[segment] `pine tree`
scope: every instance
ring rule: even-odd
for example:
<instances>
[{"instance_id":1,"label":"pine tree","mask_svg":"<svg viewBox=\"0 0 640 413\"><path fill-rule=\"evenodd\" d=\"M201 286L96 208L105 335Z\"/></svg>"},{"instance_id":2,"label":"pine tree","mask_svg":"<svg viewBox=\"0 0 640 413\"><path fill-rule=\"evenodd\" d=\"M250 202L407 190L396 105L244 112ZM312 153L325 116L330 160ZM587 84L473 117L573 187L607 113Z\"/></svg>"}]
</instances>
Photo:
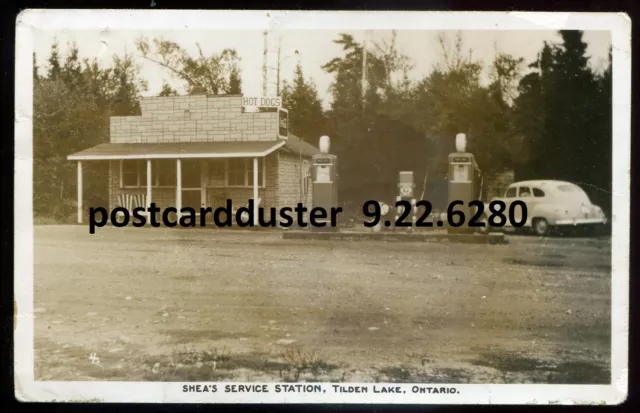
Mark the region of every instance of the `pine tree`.
<instances>
[{"instance_id":1,"label":"pine tree","mask_svg":"<svg viewBox=\"0 0 640 413\"><path fill-rule=\"evenodd\" d=\"M240 73L238 67L233 67L230 69L228 86L226 89L226 94L242 94L242 83Z\"/></svg>"},{"instance_id":2,"label":"pine tree","mask_svg":"<svg viewBox=\"0 0 640 413\"><path fill-rule=\"evenodd\" d=\"M112 75L114 77L116 84L111 106L111 116L141 115L141 110L138 99L140 89L146 89L146 82L136 83L136 77L140 69L135 63L130 55L125 54L123 58L116 56L113 57L114 65Z\"/></svg>"},{"instance_id":3,"label":"pine tree","mask_svg":"<svg viewBox=\"0 0 640 413\"><path fill-rule=\"evenodd\" d=\"M326 120L316 88L312 81L306 81L302 68L299 63L296 67L293 80L291 84L285 81L283 86L282 95L283 106L289 110L290 129L293 134L317 146L319 137L326 133Z\"/></svg>"},{"instance_id":4,"label":"pine tree","mask_svg":"<svg viewBox=\"0 0 640 413\"><path fill-rule=\"evenodd\" d=\"M613 111L612 100L612 61L610 48L608 59L608 64L604 71L596 77L597 89L597 97L594 102L593 115L590 119L594 133L589 150L591 155L585 162L591 162L591 168L586 168L586 181L593 185L589 193L593 202L602 207L606 214L611 217L611 209L612 161L612 115Z\"/></svg>"},{"instance_id":5,"label":"pine tree","mask_svg":"<svg viewBox=\"0 0 640 413\"><path fill-rule=\"evenodd\" d=\"M612 139L610 121L611 104L606 73L600 78L589 65L586 42L581 31L560 31L561 42L557 44L545 44L537 61L530 66L534 71L522 79L519 86L520 95L516 100L515 124L518 130L532 146L532 159L519 173L518 179L529 178L567 180L579 185L606 210L610 202L609 196L602 196L609 191L611 181L610 164Z\"/></svg>"},{"instance_id":6,"label":"pine tree","mask_svg":"<svg viewBox=\"0 0 640 413\"><path fill-rule=\"evenodd\" d=\"M60 65L59 47L57 41L54 41L51 50L48 60L49 67L47 77L51 79L56 79L59 74L61 70Z\"/></svg>"}]
</instances>

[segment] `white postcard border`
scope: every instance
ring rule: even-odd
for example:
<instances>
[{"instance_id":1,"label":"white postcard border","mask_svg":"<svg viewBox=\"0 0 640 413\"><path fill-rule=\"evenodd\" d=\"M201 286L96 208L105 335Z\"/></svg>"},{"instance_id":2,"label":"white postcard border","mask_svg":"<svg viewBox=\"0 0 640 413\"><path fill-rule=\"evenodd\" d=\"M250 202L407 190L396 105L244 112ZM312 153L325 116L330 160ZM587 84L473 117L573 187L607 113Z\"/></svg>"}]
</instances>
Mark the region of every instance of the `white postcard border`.
<instances>
[{"instance_id":1,"label":"white postcard border","mask_svg":"<svg viewBox=\"0 0 640 413\"><path fill-rule=\"evenodd\" d=\"M630 185L631 60L631 22L627 15L620 13L425 12L381 12L219 11L129 10L25 10L17 17L16 28L15 157L14 240L16 324L14 331L14 366L16 398L26 401L69 401L98 400L106 402L257 403L427 403L450 404L616 404L625 400L628 390L628 328ZM391 394L348 394L331 392L331 383L322 384L327 393L223 393L182 393L182 385L196 383L128 382L34 382L33 256L32 163L32 111L33 101L32 56L35 30L151 30L155 29L170 30L334 30L339 29L416 30L556 30L561 29L606 30L612 33L613 89L613 141L612 290L612 385L451 384L414 384L425 387L456 387L458 394L411 394L412 384L400 385L408 392L401 397ZM217 383L221 389L225 383Z\"/></svg>"}]
</instances>

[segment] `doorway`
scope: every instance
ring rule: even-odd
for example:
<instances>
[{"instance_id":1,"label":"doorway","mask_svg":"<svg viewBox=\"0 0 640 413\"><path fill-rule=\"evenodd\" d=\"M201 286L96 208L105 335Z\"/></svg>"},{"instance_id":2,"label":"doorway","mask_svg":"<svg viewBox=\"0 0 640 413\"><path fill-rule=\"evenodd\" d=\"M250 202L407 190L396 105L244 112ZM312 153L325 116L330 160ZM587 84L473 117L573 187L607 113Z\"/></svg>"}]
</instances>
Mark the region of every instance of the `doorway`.
<instances>
[{"instance_id":1,"label":"doorway","mask_svg":"<svg viewBox=\"0 0 640 413\"><path fill-rule=\"evenodd\" d=\"M182 170L182 207L189 207L193 208L198 212L201 206L201 175L202 171L201 160L197 159L186 159L181 162Z\"/></svg>"}]
</instances>

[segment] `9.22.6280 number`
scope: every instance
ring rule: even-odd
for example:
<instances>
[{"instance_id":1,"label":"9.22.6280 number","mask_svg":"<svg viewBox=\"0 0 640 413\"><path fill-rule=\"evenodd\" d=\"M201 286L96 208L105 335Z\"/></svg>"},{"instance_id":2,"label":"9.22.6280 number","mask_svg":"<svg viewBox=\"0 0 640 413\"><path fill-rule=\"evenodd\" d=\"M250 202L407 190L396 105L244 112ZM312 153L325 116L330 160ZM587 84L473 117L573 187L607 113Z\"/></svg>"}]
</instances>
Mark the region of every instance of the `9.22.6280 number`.
<instances>
[{"instance_id":1,"label":"9.22.6280 number","mask_svg":"<svg viewBox=\"0 0 640 413\"><path fill-rule=\"evenodd\" d=\"M469 208L474 212L468 222L463 211L454 208L464 205L463 201L458 200L450 203L446 212L447 225L454 227L460 227L466 224L470 227L483 227L487 226L494 227L502 227L508 223L515 228L524 226L527 220L527 207L523 201L517 200L510 203L508 211L505 202L498 200L491 201L488 205L488 212L485 212L485 204L479 200L475 200L468 203ZM400 209L401 213L397 216L393 225L397 227L410 227L414 225L411 218L413 207L408 200L400 200L395 203L396 209ZM381 205L376 201L368 201L363 204L363 213L371 221L363 223L367 227L375 227L382 218ZM415 227L434 227L434 220L429 218L432 211L432 204L425 200L419 200L415 205L418 210L423 208L422 214L416 216ZM520 215L516 216L517 207L520 208Z\"/></svg>"}]
</instances>

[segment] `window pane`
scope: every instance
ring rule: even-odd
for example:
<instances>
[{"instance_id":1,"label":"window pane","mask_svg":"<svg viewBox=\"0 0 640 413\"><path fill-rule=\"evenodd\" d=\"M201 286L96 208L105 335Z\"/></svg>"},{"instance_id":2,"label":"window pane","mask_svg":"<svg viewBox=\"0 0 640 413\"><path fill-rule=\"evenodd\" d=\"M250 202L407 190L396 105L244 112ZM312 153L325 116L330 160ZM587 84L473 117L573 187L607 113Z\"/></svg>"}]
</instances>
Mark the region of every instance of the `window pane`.
<instances>
[{"instance_id":1,"label":"window pane","mask_svg":"<svg viewBox=\"0 0 640 413\"><path fill-rule=\"evenodd\" d=\"M182 188L201 188L201 159L186 159L181 161L182 175Z\"/></svg>"},{"instance_id":2,"label":"window pane","mask_svg":"<svg viewBox=\"0 0 640 413\"><path fill-rule=\"evenodd\" d=\"M147 167L146 160L139 160L138 162L139 176L139 185L142 187L146 187L147 183ZM152 168L152 177L154 172Z\"/></svg>"},{"instance_id":3,"label":"window pane","mask_svg":"<svg viewBox=\"0 0 640 413\"><path fill-rule=\"evenodd\" d=\"M209 160L207 164L209 182L208 183L209 186L216 187L225 186L225 160Z\"/></svg>"},{"instance_id":4,"label":"window pane","mask_svg":"<svg viewBox=\"0 0 640 413\"><path fill-rule=\"evenodd\" d=\"M506 193L506 197L515 197L516 195L516 188L514 187L510 188L509 188Z\"/></svg>"},{"instance_id":5,"label":"window pane","mask_svg":"<svg viewBox=\"0 0 640 413\"><path fill-rule=\"evenodd\" d=\"M157 160L154 165L154 168L152 172L157 178L157 180L153 180L158 183L158 185L161 186L175 187L177 183L176 178L176 160L170 159L164 159L162 160Z\"/></svg>"},{"instance_id":6,"label":"window pane","mask_svg":"<svg viewBox=\"0 0 640 413\"><path fill-rule=\"evenodd\" d=\"M562 193L559 195L572 198L576 200L579 200L584 203L589 203L590 201L587 195L581 188L576 185L570 184L562 184L556 188Z\"/></svg>"},{"instance_id":7,"label":"window pane","mask_svg":"<svg viewBox=\"0 0 640 413\"><path fill-rule=\"evenodd\" d=\"M533 193L534 197L544 197L545 195L544 191L541 190L537 188L533 188Z\"/></svg>"},{"instance_id":8,"label":"window pane","mask_svg":"<svg viewBox=\"0 0 640 413\"><path fill-rule=\"evenodd\" d=\"M245 159L229 159L228 163L229 167L228 176L228 185L233 186L246 186L245 180L246 174Z\"/></svg>"},{"instance_id":9,"label":"window pane","mask_svg":"<svg viewBox=\"0 0 640 413\"><path fill-rule=\"evenodd\" d=\"M560 185L556 188L559 190L563 192L577 192L578 190L578 188L572 185Z\"/></svg>"},{"instance_id":10,"label":"window pane","mask_svg":"<svg viewBox=\"0 0 640 413\"><path fill-rule=\"evenodd\" d=\"M138 186L137 175L137 164L138 164L136 160L122 160L122 174L123 174L122 178L123 186Z\"/></svg>"},{"instance_id":11,"label":"window pane","mask_svg":"<svg viewBox=\"0 0 640 413\"><path fill-rule=\"evenodd\" d=\"M531 196L531 192L529 187L520 187L519 192L519 196L522 197L529 197Z\"/></svg>"}]
</instances>

